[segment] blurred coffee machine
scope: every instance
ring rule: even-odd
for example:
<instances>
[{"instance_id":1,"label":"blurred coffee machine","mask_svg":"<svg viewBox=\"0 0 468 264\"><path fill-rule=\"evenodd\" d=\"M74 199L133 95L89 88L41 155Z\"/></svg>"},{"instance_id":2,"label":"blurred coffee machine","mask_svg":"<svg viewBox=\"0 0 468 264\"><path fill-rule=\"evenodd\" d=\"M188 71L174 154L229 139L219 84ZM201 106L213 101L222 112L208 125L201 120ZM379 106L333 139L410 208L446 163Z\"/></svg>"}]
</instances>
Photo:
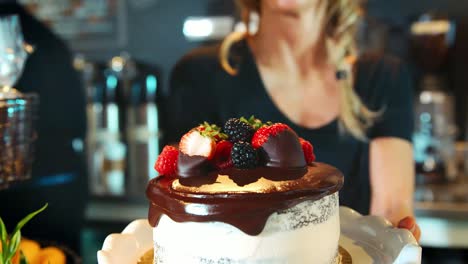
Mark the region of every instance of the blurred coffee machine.
<instances>
[{"instance_id":1,"label":"blurred coffee machine","mask_svg":"<svg viewBox=\"0 0 468 264\"><path fill-rule=\"evenodd\" d=\"M156 103L157 77L155 71L144 65L136 62L126 52L112 58L107 64L85 63L82 70L87 96L87 107L88 129L86 144L88 160L88 168L90 192L93 197L115 197L136 200L143 199L147 182L156 175L152 167L159 152L159 135L158 112Z\"/></svg>"},{"instance_id":2,"label":"blurred coffee machine","mask_svg":"<svg viewBox=\"0 0 468 264\"><path fill-rule=\"evenodd\" d=\"M448 54L455 38L455 24L444 16L427 13L411 26L411 54L419 72L417 82L419 92L415 104L415 130L413 138L416 165L417 179L418 184L441 183L454 180L457 174L455 158L455 148L456 128L454 118L454 99L448 88L447 73L447 66Z\"/></svg>"},{"instance_id":3,"label":"blurred coffee machine","mask_svg":"<svg viewBox=\"0 0 468 264\"><path fill-rule=\"evenodd\" d=\"M128 175L127 194L134 198L144 198L145 191L148 181L157 176L157 172L154 170L153 166L159 153L159 132L158 109L156 102L156 94L158 86L158 81L157 76L153 73L145 73L137 76L131 86L130 95L127 96L126 115L126 135L128 146Z\"/></svg>"}]
</instances>

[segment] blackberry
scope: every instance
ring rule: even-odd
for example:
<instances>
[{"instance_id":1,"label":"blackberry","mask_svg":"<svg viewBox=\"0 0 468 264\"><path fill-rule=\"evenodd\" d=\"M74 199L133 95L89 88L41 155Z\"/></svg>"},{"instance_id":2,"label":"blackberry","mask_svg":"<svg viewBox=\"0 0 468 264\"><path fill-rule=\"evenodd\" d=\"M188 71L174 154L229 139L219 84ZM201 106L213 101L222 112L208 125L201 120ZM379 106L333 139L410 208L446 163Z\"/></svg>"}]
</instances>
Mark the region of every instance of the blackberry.
<instances>
[{"instance_id":1,"label":"blackberry","mask_svg":"<svg viewBox=\"0 0 468 264\"><path fill-rule=\"evenodd\" d=\"M250 142L250 141L252 137L255 132L255 129L249 124L237 118L230 118L225 124L223 128L224 133L228 135L229 141L233 142L234 143L239 141Z\"/></svg>"},{"instance_id":2,"label":"blackberry","mask_svg":"<svg viewBox=\"0 0 468 264\"><path fill-rule=\"evenodd\" d=\"M254 149L250 143L240 141L240 142L235 142L231 151L231 156L234 167L241 169L251 169L256 167L258 162L258 155L256 149Z\"/></svg>"}]
</instances>

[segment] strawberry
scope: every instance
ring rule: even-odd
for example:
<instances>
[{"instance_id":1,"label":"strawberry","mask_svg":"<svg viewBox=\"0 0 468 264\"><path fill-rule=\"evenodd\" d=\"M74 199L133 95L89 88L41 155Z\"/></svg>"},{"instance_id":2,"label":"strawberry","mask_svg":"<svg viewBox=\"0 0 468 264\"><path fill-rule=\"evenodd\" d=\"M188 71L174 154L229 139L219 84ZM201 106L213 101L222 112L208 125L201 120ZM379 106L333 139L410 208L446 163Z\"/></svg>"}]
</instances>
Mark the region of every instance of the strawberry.
<instances>
[{"instance_id":1,"label":"strawberry","mask_svg":"<svg viewBox=\"0 0 468 264\"><path fill-rule=\"evenodd\" d=\"M233 166L232 160L231 157L231 152L233 145L232 143L226 140L223 140L217 143L213 161L214 166L219 169L226 169Z\"/></svg>"},{"instance_id":2,"label":"strawberry","mask_svg":"<svg viewBox=\"0 0 468 264\"><path fill-rule=\"evenodd\" d=\"M302 138L299 138L300 144L301 142L302 149L304 153L305 161L306 159L307 164L310 164L315 161L316 158L314 153L312 144L308 141Z\"/></svg>"},{"instance_id":3,"label":"strawberry","mask_svg":"<svg viewBox=\"0 0 468 264\"><path fill-rule=\"evenodd\" d=\"M253 147L255 148L259 148L266 142L267 142L269 137L271 136L275 136L281 132L287 130L291 130L291 128L285 124L281 123L275 123L273 124L268 126L264 126L258 129L255 133L253 137L251 142Z\"/></svg>"},{"instance_id":4,"label":"strawberry","mask_svg":"<svg viewBox=\"0 0 468 264\"><path fill-rule=\"evenodd\" d=\"M215 153L216 145L215 140L211 137L202 135L202 132L195 128L190 131L184 135L181 139L179 143L179 150L184 154L191 156L202 156L208 159L212 159Z\"/></svg>"},{"instance_id":5,"label":"strawberry","mask_svg":"<svg viewBox=\"0 0 468 264\"><path fill-rule=\"evenodd\" d=\"M216 165L218 169L225 169L232 168L234 166L233 163L232 159L230 157L227 161L220 163Z\"/></svg>"},{"instance_id":6,"label":"strawberry","mask_svg":"<svg viewBox=\"0 0 468 264\"><path fill-rule=\"evenodd\" d=\"M170 175L175 173L176 171L178 155L179 152L175 147L171 146L165 146L162 151L157 160L154 166L154 169L161 175Z\"/></svg>"},{"instance_id":7,"label":"strawberry","mask_svg":"<svg viewBox=\"0 0 468 264\"><path fill-rule=\"evenodd\" d=\"M217 142L227 139L228 137L227 135L221 132L221 128L214 124L210 124L207 122L205 122L194 129L198 130L203 136L204 136L212 138Z\"/></svg>"}]
</instances>

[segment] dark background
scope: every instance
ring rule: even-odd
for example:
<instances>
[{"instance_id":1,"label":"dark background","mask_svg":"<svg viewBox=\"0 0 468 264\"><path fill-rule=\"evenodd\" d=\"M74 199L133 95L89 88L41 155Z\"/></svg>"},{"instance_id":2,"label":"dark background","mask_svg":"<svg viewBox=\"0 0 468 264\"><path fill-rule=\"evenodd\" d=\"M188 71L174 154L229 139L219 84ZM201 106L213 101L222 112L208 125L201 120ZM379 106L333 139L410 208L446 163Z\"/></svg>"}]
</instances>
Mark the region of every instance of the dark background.
<instances>
[{"instance_id":1,"label":"dark background","mask_svg":"<svg viewBox=\"0 0 468 264\"><path fill-rule=\"evenodd\" d=\"M84 54L88 60L95 62L105 62L122 51L126 51L139 62L157 69L160 76L163 97L168 88L167 80L171 70L178 59L189 50L207 43L201 42L191 42L186 40L182 33L183 22L188 16L208 16L231 15L236 14L234 1L229 0L133 0L143 4L131 4L131 0L122 0L125 6L127 41L120 47L113 46L90 51L76 50L74 52ZM385 30L387 35L383 46L378 47L385 52L399 57L411 64L417 78L418 69L412 63L409 45L409 27L422 14L429 11L436 11L445 14L456 22L457 28L455 43L450 52L448 62L444 69L448 82L448 90L456 96L456 117L459 130L459 139L464 139L467 118L466 111L467 91L465 87L468 82L468 74L465 73L468 63L468 0L426 0L422 1L412 0L368 0L366 6L369 24ZM89 224L87 231L83 232L84 244L88 244L89 256L95 258L96 252L102 245L103 240L106 235L113 232L120 232L127 223L118 223L110 224L106 222ZM466 255L466 252L451 250L438 250L424 249L425 256L429 259L434 258L437 264L437 255L444 259ZM418 82L416 81L414 89L418 90ZM464 263L455 261L445 263Z\"/></svg>"}]
</instances>

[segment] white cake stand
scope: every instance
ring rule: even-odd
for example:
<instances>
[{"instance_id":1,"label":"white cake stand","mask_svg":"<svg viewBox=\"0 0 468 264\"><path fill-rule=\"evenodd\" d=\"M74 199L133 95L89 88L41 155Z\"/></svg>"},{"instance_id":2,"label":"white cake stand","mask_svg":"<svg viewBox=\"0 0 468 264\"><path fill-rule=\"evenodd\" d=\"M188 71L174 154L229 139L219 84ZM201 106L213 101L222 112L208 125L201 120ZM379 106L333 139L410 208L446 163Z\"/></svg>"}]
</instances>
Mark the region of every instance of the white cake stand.
<instances>
[{"instance_id":1,"label":"white cake stand","mask_svg":"<svg viewBox=\"0 0 468 264\"><path fill-rule=\"evenodd\" d=\"M392 227L389 221L382 218L373 216L363 216L353 210L346 207L340 207L340 212L341 234L339 244L351 257L352 263L363 264L371 263L388 264L421 264L421 248L409 231ZM152 235L152 229L145 218L131 222L120 234L111 234L105 240L102 249L97 252L98 260L98 264L113 264L111 263L133 264L137 263L140 257L153 248Z\"/></svg>"},{"instance_id":2,"label":"white cake stand","mask_svg":"<svg viewBox=\"0 0 468 264\"><path fill-rule=\"evenodd\" d=\"M413 236L408 230L393 228L390 222L380 217L372 216L363 216L353 210L346 207L340 207L340 214L341 234L339 244L343 248L351 255L352 263L365 264L370 263L389 264L393 263L398 264L421 264L421 254L422 250Z\"/></svg>"}]
</instances>

